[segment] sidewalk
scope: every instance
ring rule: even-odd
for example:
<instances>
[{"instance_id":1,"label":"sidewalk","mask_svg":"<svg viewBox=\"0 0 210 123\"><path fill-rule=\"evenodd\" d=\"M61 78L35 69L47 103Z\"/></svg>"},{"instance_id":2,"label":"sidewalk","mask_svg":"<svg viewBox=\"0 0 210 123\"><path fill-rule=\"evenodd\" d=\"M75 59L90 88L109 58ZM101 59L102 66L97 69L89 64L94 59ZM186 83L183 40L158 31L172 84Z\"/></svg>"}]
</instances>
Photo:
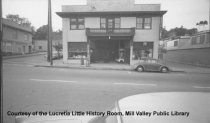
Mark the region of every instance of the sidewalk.
<instances>
[{"instance_id":1,"label":"sidewalk","mask_svg":"<svg viewBox=\"0 0 210 123\"><path fill-rule=\"evenodd\" d=\"M64 64L62 60L54 60L53 63L53 67L52 65L51 67L49 62L48 65L35 65L38 67L45 67L62 68L66 68L83 69L87 69L104 70L118 70L131 71L131 69L129 65L127 64L109 63L96 63L92 64L89 66L82 65L78 64ZM210 74L210 68L201 67L197 67L197 66L183 64L171 62L166 62L166 64L171 70L171 72L179 72L192 73L209 74Z\"/></svg>"},{"instance_id":2,"label":"sidewalk","mask_svg":"<svg viewBox=\"0 0 210 123\"><path fill-rule=\"evenodd\" d=\"M50 66L50 62L48 62L48 66L45 62L45 64L38 64L34 66L39 67L46 67L61 68L66 68L81 69L87 69L102 70L124 70L129 71L131 70L129 65L128 64L124 64L110 63L96 63L92 64L89 66L77 64L64 64L62 60L53 60L53 66Z\"/></svg>"},{"instance_id":3,"label":"sidewalk","mask_svg":"<svg viewBox=\"0 0 210 123\"><path fill-rule=\"evenodd\" d=\"M61 68L65 68L80 69L84 69L103 70L119 70L130 71L132 70L130 66L127 64L109 63L94 63L89 66L82 65L78 64L64 64L62 59L60 60L53 60L53 66L50 65L50 62L47 62L46 58L44 57L43 53L37 53L33 54L25 54L27 55L16 56L2 59L5 60L2 62L7 63L11 63L24 64L31 65L37 67L44 67ZM178 72L193 73L206 74L210 74L210 68L206 67L201 67L190 65L178 63L172 62L167 61L167 62L164 61L166 64L171 70L171 72Z\"/></svg>"}]
</instances>

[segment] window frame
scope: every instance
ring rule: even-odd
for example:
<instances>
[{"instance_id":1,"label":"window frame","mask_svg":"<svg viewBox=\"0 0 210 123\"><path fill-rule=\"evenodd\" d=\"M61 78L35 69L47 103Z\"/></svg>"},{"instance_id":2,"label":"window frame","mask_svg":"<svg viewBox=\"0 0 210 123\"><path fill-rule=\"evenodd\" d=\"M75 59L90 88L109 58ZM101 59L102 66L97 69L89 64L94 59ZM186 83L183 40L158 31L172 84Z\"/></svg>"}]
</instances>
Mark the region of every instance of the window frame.
<instances>
[{"instance_id":1,"label":"window frame","mask_svg":"<svg viewBox=\"0 0 210 123\"><path fill-rule=\"evenodd\" d=\"M152 29L152 17L136 17L136 29L148 30ZM151 21L149 23L146 23L146 19L149 19ZM145 28L146 26L146 24L149 24L149 28ZM142 19L142 22L141 23L137 20L140 19ZM138 27L138 25L141 25L141 27Z\"/></svg>"},{"instance_id":2,"label":"window frame","mask_svg":"<svg viewBox=\"0 0 210 123\"><path fill-rule=\"evenodd\" d=\"M113 24L114 28L112 29L117 29L121 28L121 17L100 17L100 29L109 29L108 26L109 22L108 24L108 19L111 19L109 18L113 19L114 23L113 21L114 26ZM102 19L105 19L105 23L102 23ZM105 24L105 28L102 28L102 24ZM119 22L116 23L116 19L119 19ZM116 25L118 25L120 26L116 28Z\"/></svg>"},{"instance_id":3,"label":"window frame","mask_svg":"<svg viewBox=\"0 0 210 123\"><path fill-rule=\"evenodd\" d=\"M87 43L88 42L67 42L68 54L68 59L73 59L77 60L81 59L81 56L83 56L87 57L87 45L86 47ZM73 47L76 49L69 49L71 48L70 45L73 44L78 46L82 46L82 50L78 47ZM76 57L70 57L71 54L75 54Z\"/></svg>"},{"instance_id":4,"label":"window frame","mask_svg":"<svg viewBox=\"0 0 210 123\"><path fill-rule=\"evenodd\" d=\"M70 18L70 30L84 30L85 28L85 18L83 17L73 17L75 18ZM80 28L80 27L82 24L83 28ZM72 26L75 26L75 28L72 28ZM79 20L83 19L82 20L82 21Z\"/></svg>"}]
</instances>

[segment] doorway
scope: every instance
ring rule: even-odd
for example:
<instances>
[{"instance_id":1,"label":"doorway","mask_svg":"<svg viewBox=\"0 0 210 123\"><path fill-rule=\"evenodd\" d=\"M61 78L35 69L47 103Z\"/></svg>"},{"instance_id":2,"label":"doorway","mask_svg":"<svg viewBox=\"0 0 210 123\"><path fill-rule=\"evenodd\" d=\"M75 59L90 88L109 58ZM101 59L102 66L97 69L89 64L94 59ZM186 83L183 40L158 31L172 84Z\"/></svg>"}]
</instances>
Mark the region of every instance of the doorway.
<instances>
[{"instance_id":1,"label":"doorway","mask_svg":"<svg viewBox=\"0 0 210 123\"><path fill-rule=\"evenodd\" d=\"M129 41L123 40L94 40L96 41L91 41L91 49L90 47L91 55L90 53L91 58L91 62L94 63L101 62L106 63L119 62L117 61L119 58L123 59L123 63L129 63L130 52Z\"/></svg>"}]
</instances>

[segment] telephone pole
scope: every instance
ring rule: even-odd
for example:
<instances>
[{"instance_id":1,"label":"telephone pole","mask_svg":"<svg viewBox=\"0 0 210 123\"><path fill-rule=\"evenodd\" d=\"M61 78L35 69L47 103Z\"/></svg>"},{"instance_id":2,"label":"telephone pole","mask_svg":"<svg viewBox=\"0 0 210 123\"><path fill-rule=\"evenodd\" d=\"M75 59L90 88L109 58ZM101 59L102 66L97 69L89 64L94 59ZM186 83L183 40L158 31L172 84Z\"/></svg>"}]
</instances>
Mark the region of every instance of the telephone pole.
<instances>
[{"instance_id":1,"label":"telephone pole","mask_svg":"<svg viewBox=\"0 0 210 123\"><path fill-rule=\"evenodd\" d=\"M0 117L1 121L0 122L3 123L3 86L2 71L3 73L2 66L2 49L3 35L3 29L2 24L3 26L2 22L3 24L2 20L3 22L2 15L2 0L0 0L0 90L1 88L0 94L1 97L0 100L1 105L0 103L1 108L0 106L1 113L0 111Z\"/></svg>"},{"instance_id":2,"label":"telephone pole","mask_svg":"<svg viewBox=\"0 0 210 123\"><path fill-rule=\"evenodd\" d=\"M51 0L48 0L48 59L50 62L51 67L53 65L52 54L52 24L51 9Z\"/></svg>"}]
</instances>

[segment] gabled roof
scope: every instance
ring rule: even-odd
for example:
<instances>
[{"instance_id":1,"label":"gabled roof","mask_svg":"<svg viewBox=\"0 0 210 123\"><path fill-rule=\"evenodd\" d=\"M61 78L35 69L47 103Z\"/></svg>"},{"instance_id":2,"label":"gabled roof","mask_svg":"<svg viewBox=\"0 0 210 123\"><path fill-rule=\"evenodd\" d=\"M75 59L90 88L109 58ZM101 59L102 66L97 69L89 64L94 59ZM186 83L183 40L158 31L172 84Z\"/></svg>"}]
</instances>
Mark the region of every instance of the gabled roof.
<instances>
[{"instance_id":1,"label":"gabled roof","mask_svg":"<svg viewBox=\"0 0 210 123\"><path fill-rule=\"evenodd\" d=\"M17 29L27 32L32 33L32 28L30 27L24 26L16 23L8 19L3 19L5 18L2 19L3 21L2 20L3 24L2 22L3 26L6 26Z\"/></svg>"}]
</instances>

